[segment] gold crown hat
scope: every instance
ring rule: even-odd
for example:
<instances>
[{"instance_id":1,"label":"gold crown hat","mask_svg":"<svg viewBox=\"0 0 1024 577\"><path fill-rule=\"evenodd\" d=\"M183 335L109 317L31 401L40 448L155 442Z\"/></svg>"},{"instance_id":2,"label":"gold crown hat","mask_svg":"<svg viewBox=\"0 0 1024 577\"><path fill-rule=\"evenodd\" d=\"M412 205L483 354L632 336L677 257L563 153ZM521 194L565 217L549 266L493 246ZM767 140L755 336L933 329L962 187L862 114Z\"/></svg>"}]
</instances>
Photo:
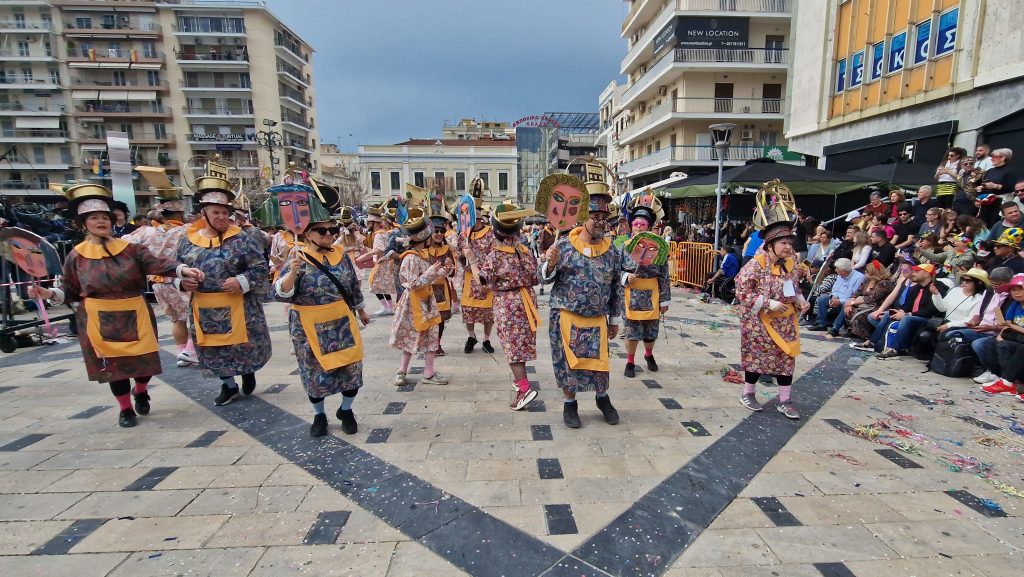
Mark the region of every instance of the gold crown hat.
<instances>
[{"instance_id":1,"label":"gold crown hat","mask_svg":"<svg viewBox=\"0 0 1024 577\"><path fill-rule=\"evenodd\" d=\"M491 226L497 232L509 236L513 236L519 233L525 223L527 217L534 216L538 214L535 210L518 206L510 200L506 200L495 208L490 218Z\"/></svg>"},{"instance_id":2,"label":"gold crown hat","mask_svg":"<svg viewBox=\"0 0 1024 577\"><path fill-rule=\"evenodd\" d=\"M422 209L417 207L408 210L408 218L401 227L402 231L407 235L412 243L418 242L428 239L433 232L433 228L427 215Z\"/></svg>"},{"instance_id":3,"label":"gold crown hat","mask_svg":"<svg viewBox=\"0 0 1024 577\"><path fill-rule=\"evenodd\" d=\"M201 208L207 205L215 204L225 206L233 209L235 207L233 203L236 197L232 184L226 179L219 176L206 175L196 179L195 186L196 192L194 198L197 208Z\"/></svg>"},{"instance_id":4,"label":"gold crown hat","mask_svg":"<svg viewBox=\"0 0 1024 577\"><path fill-rule=\"evenodd\" d=\"M343 226L350 226L354 221L352 208L348 206L341 206L338 210L332 217L332 219L338 222Z\"/></svg>"},{"instance_id":5,"label":"gold crown hat","mask_svg":"<svg viewBox=\"0 0 1024 577\"><path fill-rule=\"evenodd\" d=\"M450 226L452 221L451 218L447 212L442 212L435 214L430 214L429 217L431 223L436 229L440 228L444 229Z\"/></svg>"},{"instance_id":6,"label":"gold crown hat","mask_svg":"<svg viewBox=\"0 0 1024 577\"><path fill-rule=\"evenodd\" d=\"M71 184L63 187L63 194L68 200L68 208L72 217L93 212L113 212L114 202L112 192L104 186L93 184Z\"/></svg>"},{"instance_id":7,"label":"gold crown hat","mask_svg":"<svg viewBox=\"0 0 1024 577\"><path fill-rule=\"evenodd\" d=\"M662 203L652 189L648 188L632 198L626 208L626 212L629 214L631 219L636 209L640 207L645 207L653 211L655 221L651 223L652 226L656 222L664 219L665 215Z\"/></svg>"},{"instance_id":8,"label":"gold crown hat","mask_svg":"<svg viewBox=\"0 0 1024 577\"><path fill-rule=\"evenodd\" d=\"M786 238L795 239L796 235L793 230L798 217L794 195L790 189L777 178L767 183L755 194L755 211L753 219L754 227L760 229L760 234L763 239L763 246L767 247L772 242Z\"/></svg>"}]
</instances>

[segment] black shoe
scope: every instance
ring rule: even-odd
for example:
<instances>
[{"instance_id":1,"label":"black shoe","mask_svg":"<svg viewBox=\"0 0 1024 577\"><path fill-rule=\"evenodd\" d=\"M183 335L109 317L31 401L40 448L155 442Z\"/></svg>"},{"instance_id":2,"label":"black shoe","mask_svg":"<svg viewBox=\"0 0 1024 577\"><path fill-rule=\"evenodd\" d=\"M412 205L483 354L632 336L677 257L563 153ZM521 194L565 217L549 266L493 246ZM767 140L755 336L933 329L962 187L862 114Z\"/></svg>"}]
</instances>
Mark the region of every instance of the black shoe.
<instances>
[{"instance_id":1,"label":"black shoe","mask_svg":"<svg viewBox=\"0 0 1024 577\"><path fill-rule=\"evenodd\" d=\"M658 367L657 363L652 355L650 356L645 356L646 366L647 364L647 370L651 372L658 372Z\"/></svg>"},{"instance_id":2,"label":"black shoe","mask_svg":"<svg viewBox=\"0 0 1024 577\"><path fill-rule=\"evenodd\" d=\"M632 363L626 363L624 371L624 376L628 378L635 378L635 365Z\"/></svg>"},{"instance_id":3,"label":"black shoe","mask_svg":"<svg viewBox=\"0 0 1024 577\"><path fill-rule=\"evenodd\" d=\"M135 427L137 423L136 414L132 408L121 410L119 416L118 423L120 427L127 428Z\"/></svg>"},{"instance_id":4,"label":"black shoe","mask_svg":"<svg viewBox=\"0 0 1024 577\"><path fill-rule=\"evenodd\" d=\"M134 394L135 410L139 415L148 415L150 412L150 397L146 391L138 394Z\"/></svg>"},{"instance_id":5,"label":"black shoe","mask_svg":"<svg viewBox=\"0 0 1024 577\"><path fill-rule=\"evenodd\" d=\"M489 340L484 340L482 343L482 348L485 352L489 354L493 354L495 351Z\"/></svg>"},{"instance_id":6,"label":"black shoe","mask_svg":"<svg viewBox=\"0 0 1024 577\"><path fill-rule=\"evenodd\" d=\"M252 394L256 387L256 383L255 374L250 373L242 375L242 385L241 389L244 394L248 396Z\"/></svg>"},{"instance_id":7,"label":"black shoe","mask_svg":"<svg viewBox=\"0 0 1024 577\"><path fill-rule=\"evenodd\" d=\"M815 332L820 332L827 331L829 327L818 325L810 325L812 326L806 327L808 331Z\"/></svg>"},{"instance_id":8,"label":"black shoe","mask_svg":"<svg viewBox=\"0 0 1024 577\"><path fill-rule=\"evenodd\" d=\"M222 406L230 403L240 397L238 388L229 388L224 384L222 382L221 392L215 399L215 406Z\"/></svg>"},{"instance_id":9,"label":"black shoe","mask_svg":"<svg viewBox=\"0 0 1024 577\"><path fill-rule=\"evenodd\" d=\"M464 348L464 354L468 354L472 353L474 348L478 342L476 338L471 336L467 338Z\"/></svg>"},{"instance_id":10,"label":"black shoe","mask_svg":"<svg viewBox=\"0 0 1024 577\"><path fill-rule=\"evenodd\" d=\"M619 416L616 410L612 405L609 397L606 395L601 397L597 397L596 402L598 408L600 409L604 416L605 421L610 425L616 425L619 421Z\"/></svg>"},{"instance_id":11,"label":"black shoe","mask_svg":"<svg viewBox=\"0 0 1024 577\"><path fill-rule=\"evenodd\" d=\"M578 414L578 404L575 400L571 402L563 402L563 420L566 426L570 428L580 428L581 424Z\"/></svg>"},{"instance_id":12,"label":"black shoe","mask_svg":"<svg viewBox=\"0 0 1024 577\"><path fill-rule=\"evenodd\" d=\"M315 415L313 422L310 428L310 435L315 438L326 435L328 428L328 422L326 414L321 413Z\"/></svg>"},{"instance_id":13,"label":"black shoe","mask_svg":"<svg viewBox=\"0 0 1024 577\"><path fill-rule=\"evenodd\" d=\"M835 338L837 338L840 336L840 332L837 330L833 328L829 328L828 331L829 335Z\"/></svg>"},{"instance_id":14,"label":"black shoe","mask_svg":"<svg viewBox=\"0 0 1024 577\"><path fill-rule=\"evenodd\" d=\"M354 413L352 410L343 410L339 408L336 414L336 416L342 423L341 427L343 432L350 435L354 434L358 432L358 428Z\"/></svg>"}]
</instances>

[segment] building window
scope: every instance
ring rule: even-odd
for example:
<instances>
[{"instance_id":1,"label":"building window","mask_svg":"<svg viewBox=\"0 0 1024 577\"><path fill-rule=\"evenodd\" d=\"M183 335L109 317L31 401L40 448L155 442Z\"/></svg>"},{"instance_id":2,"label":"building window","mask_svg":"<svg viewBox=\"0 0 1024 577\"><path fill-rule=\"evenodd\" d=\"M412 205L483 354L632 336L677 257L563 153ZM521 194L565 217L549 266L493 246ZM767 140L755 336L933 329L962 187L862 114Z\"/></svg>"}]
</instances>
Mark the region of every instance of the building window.
<instances>
[{"instance_id":1,"label":"building window","mask_svg":"<svg viewBox=\"0 0 1024 577\"><path fill-rule=\"evenodd\" d=\"M421 188L425 188L425 177L424 172L420 171L416 171L414 174L414 185Z\"/></svg>"},{"instance_id":2,"label":"building window","mask_svg":"<svg viewBox=\"0 0 1024 577\"><path fill-rule=\"evenodd\" d=\"M60 150L61 159L61 163L66 164L72 164L72 156L70 147L61 147Z\"/></svg>"},{"instance_id":3,"label":"building window","mask_svg":"<svg viewBox=\"0 0 1024 577\"><path fill-rule=\"evenodd\" d=\"M465 172L456 172L455 177L455 185L456 191L462 192L466 190L466 176Z\"/></svg>"},{"instance_id":4,"label":"building window","mask_svg":"<svg viewBox=\"0 0 1024 577\"><path fill-rule=\"evenodd\" d=\"M392 191L399 190L401 185L400 182L400 173L396 171L392 171L390 174L390 188Z\"/></svg>"},{"instance_id":5,"label":"building window","mask_svg":"<svg viewBox=\"0 0 1024 577\"><path fill-rule=\"evenodd\" d=\"M444 185L445 187L445 173L441 171L434 171L434 184L439 187L443 191L445 190Z\"/></svg>"},{"instance_id":6,"label":"building window","mask_svg":"<svg viewBox=\"0 0 1024 577\"><path fill-rule=\"evenodd\" d=\"M484 190L490 190L489 183L489 174L490 173L486 172L479 173L479 177L482 181Z\"/></svg>"},{"instance_id":7,"label":"building window","mask_svg":"<svg viewBox=\"0 0 1024 577\"><path fill-rule=\"evenodd\" d=\"M498 172L498 188L500 192L508 192L508 173L504 172Z\"/></svg>"},{"instance_id":8,"label":"building window","mask_svg":"<svg viewBox=\"0 0 1024 577\"><path fill-rule=\"evenodd\" d=\"M152 71L147 71L147 81L149 86L158 86L160 83L160 75L159 71L154 71L150 70Z\"/></svg>"},{"instance_id":9,"label":"building window","mask_svg":"<svg viewBox=\"0 0 1024 577\"><path fill-rule=\"evenodd\" d=\"M154 134L155 138L160 139L167 139L166 125L162 123L152 125L154 126Z\"/></svg>"},{"instance_id":10,"label":"building window","mask_svg":"<svg viewBox=\"0 0 1024 577\"><path fill-rule=\"evenodd\" d=\"M46 156L44 146L38 146L33 146L33 150L34 162L37 164L46 164Z\"/></svg>"},{"instance_id":11,"label":"building window","mask_svg":"<svg viewBox=\"0 0 1024 577\"><path fill-rule=\"evenodd\" d=\"M889 74L901 71L904 67L907 37L907 31L892 36L889 46L887 67L886 68L886 73Z\"/></svg>"},{"instance_id":12,"label":"building window","mask_svg":"<svg viewBox=\"0 0 1024 577\"><path fill-rule=\"evenodd\" d=\"M837 62L835 80L836 78L835 88L834 92L838 94L843 92L845 88L845 80L847 67L847 63L846 59L842 59Z\"/></svg>"},{"instance_id":13,"label":"building window","mask_svg":"<svg viewBox=\"0 0 1024 577\"><path fill-rule=\"evenodd\" d=\"M18 41L18 50L19 56L23 57L27 57L30 55L29 44L27 41Z\"/></svg>"},{"instance_id":14,"label":"building window","mask_svg":"<svg viewBox=\"0 0 1024 577\"><path fill-rule=\"evenodd\" d=\"M876 43L872 47L872 58L870 78L869 81L874 81L879 79L883 74L885 47L884 41Z\"/></svg>"},{"instance_id":15,"label":"building window","mask_svg":"<svg viewBox=\"0 0 1024 577\"><path fill-rule=\"evenodd\" d=\"M381 191L381 173L377 171L371 171L371 189L374 191Z\"/></svg>"},{"instance_id":16,"label":"building window","mask_svg":"<svg viewBox=\"0 0 1024 577\"><path fill-rule=\"evenodd\" d=\"M953 9L939 15L937 29L935 55L937 57L952 53L955 47L956 41L958 22L958 7Z\"/></svg>"},{"instance_id":17,"label":"building window","mask_svg":"<svg viewBox=\"0 0 1024 577\"><path fill-rule=\"evenodd\" d=\"M863 83L864 59L864 51L860 51L853 54L851 58L850 76L848 86L852 88L859 86Z\"/></svg>"},{"instance_id":18,"label":"building window","mask_svg":"<svg viewBox=\"0 0 1024 577\"><path fill-rule=\"evenodd\" d=\"M85 17L76 17L75 22L75 29L91 29L92 27L91 18Z\"/></svg>"},{"instance_id":19,"label":"building window","mask_svg":"<svg viewBox=\"0 0 1024 577\"><path fill-rule=\"evenodd\" d=\"M924 63L928 60L931 50L931 18L916 25L916 37L914 59L914 66Z\"/></svg>"}]
</instances>

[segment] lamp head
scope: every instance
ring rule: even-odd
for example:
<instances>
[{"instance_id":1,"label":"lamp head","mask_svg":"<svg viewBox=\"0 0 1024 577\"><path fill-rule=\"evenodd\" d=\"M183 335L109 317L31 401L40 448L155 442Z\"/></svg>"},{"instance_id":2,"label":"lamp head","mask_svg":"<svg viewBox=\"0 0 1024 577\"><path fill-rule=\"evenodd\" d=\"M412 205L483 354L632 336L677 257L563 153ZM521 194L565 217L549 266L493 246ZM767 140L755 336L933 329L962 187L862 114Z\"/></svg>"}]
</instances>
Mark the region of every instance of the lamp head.
<instances>
[{"instance_id":1,"label":"lamp head","mask_svg":"<svg viewBox=\"0 0 1024 577\"><path fill-rule=\"evenodd\" d=\"M732 131L736 128L736 124L732 123L717 123L719 124L714 124L709 127L712 132L713 138L713 143L716 145L729 143Z\"/></svg>"}]
</instances>

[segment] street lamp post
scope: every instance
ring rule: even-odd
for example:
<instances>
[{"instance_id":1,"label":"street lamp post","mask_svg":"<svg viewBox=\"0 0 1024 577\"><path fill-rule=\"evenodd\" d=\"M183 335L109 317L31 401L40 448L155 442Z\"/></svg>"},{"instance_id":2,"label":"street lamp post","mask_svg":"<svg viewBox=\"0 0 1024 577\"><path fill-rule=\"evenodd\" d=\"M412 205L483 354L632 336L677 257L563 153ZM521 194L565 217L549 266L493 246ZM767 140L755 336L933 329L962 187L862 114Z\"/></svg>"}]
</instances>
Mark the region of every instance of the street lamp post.
<instances>
[{"instance_id":1,"label":"street lamp post","mask_svg":"<svg viewBox=\"0 0 1024 577\"><path fill-rule=\"evenodd\" d=\"M278 164L279 160L276 156L275 149L283 145L283 141L281 133L271 129L278 124L276 121L269 119L264 119L263 123L268 129L257 132L256 137L256 141L258 145L267 149L269 155L271 170L271 182L276 183L279 175Z\"/></svg>"},{"instance_id":2,"label":"street lamp post","mask_svg":"<svg viewBox=\"0 0 1024 577\"><path fill-rule=\"evenodd\" d=\"M717 153L718 161L718 176L716 190L716 207L714 229L714 248L716 255L716 259L720 244L720 236L721 202L723 182L724 161L728 153L731 133L737 126L732 123L720 123L710 125L714 140L714 147Z\"/></svg>"}]
</instances>

